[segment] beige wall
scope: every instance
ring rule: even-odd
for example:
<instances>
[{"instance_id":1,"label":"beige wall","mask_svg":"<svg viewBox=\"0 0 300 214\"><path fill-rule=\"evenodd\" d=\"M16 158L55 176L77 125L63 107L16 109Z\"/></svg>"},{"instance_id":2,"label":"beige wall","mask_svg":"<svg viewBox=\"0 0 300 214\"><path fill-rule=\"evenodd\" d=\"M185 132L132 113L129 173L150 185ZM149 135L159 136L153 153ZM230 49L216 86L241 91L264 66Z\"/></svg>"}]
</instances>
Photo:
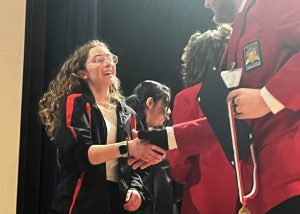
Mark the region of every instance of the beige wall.
<instances>
[{"instance_id":1,"label":"beige wall","mask_svg":"<svg viewBox=\"0 0 300 214\"><path fill-rule=\"evenodd\" d=\"M0 214L12 214L16 213L17 183L19 150L20 122L20 118L22 90L23 61L24 45L25 11L25 0L11 0L9 1L1 2L0 13L0 97L1 102L0 107L0 116L1 120L0 127L0 168L1 172L0 179Z\"/></svg>"}]
</instances>

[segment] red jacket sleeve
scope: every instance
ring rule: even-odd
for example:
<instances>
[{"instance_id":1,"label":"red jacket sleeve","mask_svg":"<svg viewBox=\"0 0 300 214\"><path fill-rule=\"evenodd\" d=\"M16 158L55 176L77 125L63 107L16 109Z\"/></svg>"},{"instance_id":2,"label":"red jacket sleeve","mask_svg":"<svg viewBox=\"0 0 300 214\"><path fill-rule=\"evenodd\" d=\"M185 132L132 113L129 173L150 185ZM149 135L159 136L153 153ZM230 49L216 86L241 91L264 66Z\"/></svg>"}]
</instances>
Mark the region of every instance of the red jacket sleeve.
<instances>
[{"instance_id":1,"label":"red jacket sleeve","mask_svg":"<svg viewBox=\"0 0 300 214\"><path fill-rule=\"evenodd\" d=\"M290 58L283 63L283 64L277 71L275 75L267 82L266 87L274 97L275 97L289 109L297 112L300 108L300 95L299 97L300 87L299 81L300 73L300 13L299 0L288 0L284 1L278 0L269 0L265 3L272 3L267 6L268 10L272 10L271 16L269 18L269 22L276 30L276 34L278 35L282 51L289 51L293 52ZM268 6L272 4L272 8Z\"/></svg>"},{"instance_id":2,"label":"red jacket sleeve","mask_svg":"<svg viewBox=\"0 0 300 214\"><path fill-rule=\"evenodd\" d=\"M187 155L194 155L199 153L208 151L211 146L212 143L216 143L217 139L210 126L208 121L206 117L202 118L200 118L195 120L182 123L179 124L175 124L173 127L176 140L179 151Z\"/></svg>"},{"instance_id":3,"label":"red jacket sleeve","mask_svg":"<svg viewBox=\"0 0 300 214\"><path fill-rule=\"evenodd\" d=\"M174 131L175 136L179 151L186 156L196 155L202 152L206 151L211 147L211 143L216 143L217 139L208 121L201 110L200 106L198 105L197 98L198 93L201 87L200 83L183 90L175 97L174 103L173 116L174 123L179 123L173 125Z\"/></svg>"},{"instance_id":4,"label":"red jacket sleeve","mask_svg":"<svg viewBox=\"0 0 300 214\"><path fill-rule=\"evenodd\" d=\"M173 150L168 151L166 156L169 161L171 169L170 171L172 176L176 181L180 183L185 184L186 179L185 179L192 167L192 165L190 157L183 154L177 149L173 149Z\"/></svg>"}]
</instances>

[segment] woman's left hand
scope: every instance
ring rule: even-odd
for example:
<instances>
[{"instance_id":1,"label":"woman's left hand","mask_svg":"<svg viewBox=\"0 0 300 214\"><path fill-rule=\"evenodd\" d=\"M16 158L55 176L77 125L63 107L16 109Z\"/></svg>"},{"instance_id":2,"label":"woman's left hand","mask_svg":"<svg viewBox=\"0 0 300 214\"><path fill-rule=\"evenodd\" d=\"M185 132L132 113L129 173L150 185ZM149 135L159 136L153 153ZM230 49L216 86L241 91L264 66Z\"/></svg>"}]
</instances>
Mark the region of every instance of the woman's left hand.
<instances>
[{"instance_id":1,"label":"woman's left hand","mask_svg":"<svg viewBox=\"0 0 300 214\"><path fill-rule=\"evenodd\" d=\"M235 90L234 90L229 93L227 98L227 102L230 100L234 101L233 102L233 109L235 114L235 118L240 119L252 119L259 118L267 114L271 111L263 99L260 93L260 89L240 88Z\"/></svg>"},{"instance_id":2,"label":"woman's left hand","mask_svg":"<svg viewBox=\"0 0 300 214\"><path fill-rule=\"evenodd\" d=\"M136 211L141 206L142 200L140 195L136 189L129 189L127 192L125 200L124 209L131 212Z\"/></svg>"}]
</instances>

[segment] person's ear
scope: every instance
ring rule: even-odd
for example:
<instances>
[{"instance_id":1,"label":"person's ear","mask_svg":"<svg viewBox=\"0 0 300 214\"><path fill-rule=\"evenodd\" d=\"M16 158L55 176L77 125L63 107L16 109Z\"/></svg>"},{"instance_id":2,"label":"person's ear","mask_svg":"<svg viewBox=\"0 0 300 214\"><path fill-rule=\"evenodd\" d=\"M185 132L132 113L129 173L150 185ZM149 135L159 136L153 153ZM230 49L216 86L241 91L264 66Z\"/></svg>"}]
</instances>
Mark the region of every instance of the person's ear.
<instances>
[{"instance_id":1,"label":"person's ear","mask_svg":"<svg viewBox=\"0 0 300 214\"><path fill-rule=\"evenodd\" d=\"M152 109L154 105L154 101L152 97L148 97L146 101L146 106L148 109Z\"/></svg>"},{"instance_id":2,"label":"person's ear","mask_svg":"<svg viewBox=\"0 0 300 214\"><path fill-rule=\"evenodd\" d=\"M87 79L88 78L86 72L81 70L78 72L79 77L83 79Z\"/></svg>"}]
</instances>

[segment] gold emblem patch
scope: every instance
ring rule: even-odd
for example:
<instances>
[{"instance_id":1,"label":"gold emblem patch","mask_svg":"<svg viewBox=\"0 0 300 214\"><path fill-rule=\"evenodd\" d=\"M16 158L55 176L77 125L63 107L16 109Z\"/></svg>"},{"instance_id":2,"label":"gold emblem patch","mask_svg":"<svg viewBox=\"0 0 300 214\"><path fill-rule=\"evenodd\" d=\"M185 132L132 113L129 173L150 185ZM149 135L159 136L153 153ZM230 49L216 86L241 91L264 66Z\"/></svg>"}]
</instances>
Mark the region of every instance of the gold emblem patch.
<instances>
[{"instance_id":1,"label":"gold emblem patch","mask_svg":"<svg viewBox=\"0 0 300 214\"><path fill-rule=\"evenodd\" d=\"M261 56L259 43L258 41L254 41L243 48L244 62L246 72L252 69L256 68L262 65L262 61Z\"/></svg>"}]
</instances>

